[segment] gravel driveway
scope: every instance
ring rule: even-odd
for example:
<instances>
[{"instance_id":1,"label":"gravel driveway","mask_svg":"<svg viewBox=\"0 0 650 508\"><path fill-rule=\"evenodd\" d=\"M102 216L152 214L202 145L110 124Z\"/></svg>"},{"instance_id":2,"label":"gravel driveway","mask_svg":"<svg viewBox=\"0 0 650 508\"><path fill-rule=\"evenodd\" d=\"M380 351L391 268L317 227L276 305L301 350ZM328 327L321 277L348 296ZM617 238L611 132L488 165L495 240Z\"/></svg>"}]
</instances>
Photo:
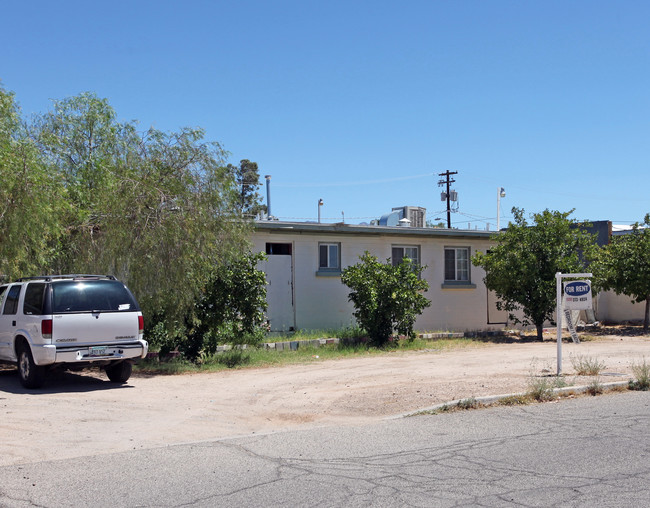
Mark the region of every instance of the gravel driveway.
<instances>
[{"instance_id":1,"label":"gravel driveway","mask_svg":"<svg viewBox=\"0 0 650 508\"><path fill-rule=\"evenodd\" d=\"M311 362L306 364L280 367L233 370L214 373L151 377L134 375L125 386L113 386L100 372L62 373L50 379L42 390L28 391L22 388L13 367L0 367L0 466L61 458L65 458L270 432L310 425L355 425L456 399L527 391L529 376L555 373L556 342L548 340L543 342L517 342L505 344L490 344L450 351L436 350L435 342L425 351ZM607 365L600 381L627 380L631 373L631 364L650 357L650 337L607 336L594 341L563 345L564 371L569 384L588 384L591 379L574 377L571 358L581 355L595 358Z\"/></svg>"}]
</instances>

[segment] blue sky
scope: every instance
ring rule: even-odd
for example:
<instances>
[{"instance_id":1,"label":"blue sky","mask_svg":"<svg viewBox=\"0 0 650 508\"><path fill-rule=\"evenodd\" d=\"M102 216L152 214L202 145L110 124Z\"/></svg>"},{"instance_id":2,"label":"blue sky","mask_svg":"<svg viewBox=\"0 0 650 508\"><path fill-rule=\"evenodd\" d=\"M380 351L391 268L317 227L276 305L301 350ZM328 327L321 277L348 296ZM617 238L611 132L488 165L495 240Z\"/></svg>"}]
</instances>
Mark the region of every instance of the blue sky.
<instances>
[{"instance_id":1,"label":"blue sky","mask_svg":"<svg viewBox=\"0 0 650 508\"><path fill-rule=\"evenodd\" d=\"M231 154L230 163L246 158L259 163L261 175L271 174L272 213L282 219L315 220L321 197L323 221L359 223L378 217L400 205L424 206L431 220L444 217L437 174L455 170L458 211L452 215L452 226L495 229L497 188L503 186L508 194L500 201L504 226L514 205L531 212L575 209L573 218L631 223L650 213L650 2L641 1L352 1L115 1L33 1L3 3L0 36L0 79L5 88L14 92L25 116L50 110L51 102L89 90L109 100L121 120L138 120L143 131L151 125L170 132L184 126L204 127L207 139L220 142Z\"/></svg>"}]
</instances>

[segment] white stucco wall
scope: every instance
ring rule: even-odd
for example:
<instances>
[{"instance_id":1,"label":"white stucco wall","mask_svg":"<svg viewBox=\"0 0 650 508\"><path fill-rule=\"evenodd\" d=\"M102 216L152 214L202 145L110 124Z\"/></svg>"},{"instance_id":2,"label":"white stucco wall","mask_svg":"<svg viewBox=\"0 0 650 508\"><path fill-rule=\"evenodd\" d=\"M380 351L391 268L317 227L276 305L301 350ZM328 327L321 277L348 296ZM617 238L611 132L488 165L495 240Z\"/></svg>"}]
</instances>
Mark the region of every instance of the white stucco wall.
<instances>
[{"instance_id":1,"label":"white stucco wall","mask_svg":"<svg viewBox=\"0 0 650 508\"><path fill-rule=\"evenodd\" d=\"M633 303L629 296L622 295L618 295L612 291L598 293L596 316L599 321L608 323L617 324L628 322L643 321L645 310L645 302L637 303Z\"/></svg>"}]
</instances>

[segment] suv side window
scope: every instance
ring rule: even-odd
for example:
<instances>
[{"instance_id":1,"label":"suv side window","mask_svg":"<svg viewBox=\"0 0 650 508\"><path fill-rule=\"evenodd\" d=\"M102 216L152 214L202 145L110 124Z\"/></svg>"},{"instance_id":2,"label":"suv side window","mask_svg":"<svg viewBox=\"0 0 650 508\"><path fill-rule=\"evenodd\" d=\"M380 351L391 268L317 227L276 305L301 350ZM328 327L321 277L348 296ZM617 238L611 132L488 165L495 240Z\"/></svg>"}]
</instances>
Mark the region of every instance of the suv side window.
<instances>
[{"instance_id":1,"label":"suv side window","mask_svg":"<svg viewBox=\"0 0 650 508\"><path fill-rule=\"evenodd\" d=\"M31 283L27 285L24 301L23 313L27 315L43 315L44 297L46 284L42 283Z\"/></svg>"},{"instance_id":2,"label":"suv side window","mask_svg":"<svg viewBox=\"0 0 650 508\"><path fill-rule=\"evenodd\" d=\"M3 312L3 314L8 315L14 315L17 313L18 305L18 301L22 285L12 285L9 290L7 296Z\"/></svg>"}]
</instances>

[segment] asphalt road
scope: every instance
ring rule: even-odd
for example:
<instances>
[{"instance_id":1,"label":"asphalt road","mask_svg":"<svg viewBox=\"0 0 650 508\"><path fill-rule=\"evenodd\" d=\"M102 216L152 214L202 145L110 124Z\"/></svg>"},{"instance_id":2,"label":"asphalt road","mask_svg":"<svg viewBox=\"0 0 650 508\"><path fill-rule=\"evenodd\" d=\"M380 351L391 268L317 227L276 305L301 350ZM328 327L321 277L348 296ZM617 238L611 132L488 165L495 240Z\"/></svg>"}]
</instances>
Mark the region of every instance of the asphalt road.
<instances>
[{"instance_id":1,"label":"asphalt road","mask_svg":"<svg viewBox=\"0 0 650 508\"><path fill-rule=\"evenodd\" d=\"M647 506L650 499L650 392L629 392L518 407L501 407L392 420L356 427L332 427L279 433L64 460L0 467L0 506L5 507L115 507L312 506L512 506L630 507Z\"/></svg>"}]
</instances>

